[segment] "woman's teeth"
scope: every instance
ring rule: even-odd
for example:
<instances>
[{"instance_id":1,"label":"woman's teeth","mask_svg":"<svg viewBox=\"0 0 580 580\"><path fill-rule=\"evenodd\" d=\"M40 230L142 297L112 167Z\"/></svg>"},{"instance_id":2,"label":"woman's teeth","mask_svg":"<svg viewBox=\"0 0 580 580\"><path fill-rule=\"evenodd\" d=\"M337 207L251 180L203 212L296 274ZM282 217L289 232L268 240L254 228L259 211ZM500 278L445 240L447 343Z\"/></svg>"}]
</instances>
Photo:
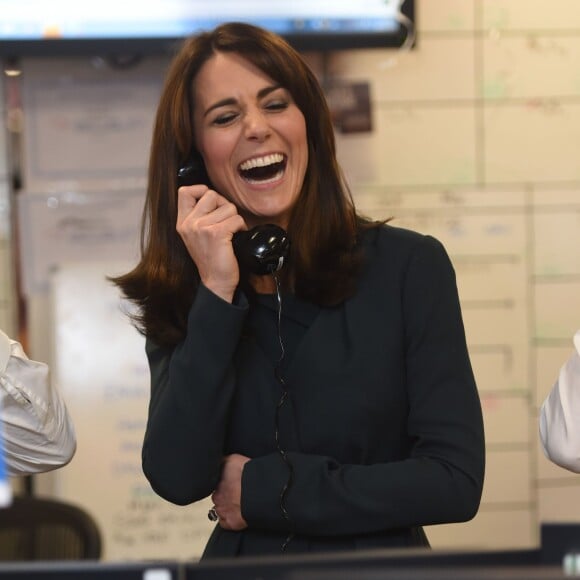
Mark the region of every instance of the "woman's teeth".
<instances>
[{"instance_id":1,"label":"woman's teeth","mask_svg":"<svg viewBox=\"0 0 580 580\"><path fill-rule=\"evenodd\" d=\"M252 158L240 164L240 170L245 171L250 170L254 168L260 167L264 167L270 165L283 162L284 158L282 154L276 153L278 154L272 154L261 157Z\"/></svg>"}]
</instances>

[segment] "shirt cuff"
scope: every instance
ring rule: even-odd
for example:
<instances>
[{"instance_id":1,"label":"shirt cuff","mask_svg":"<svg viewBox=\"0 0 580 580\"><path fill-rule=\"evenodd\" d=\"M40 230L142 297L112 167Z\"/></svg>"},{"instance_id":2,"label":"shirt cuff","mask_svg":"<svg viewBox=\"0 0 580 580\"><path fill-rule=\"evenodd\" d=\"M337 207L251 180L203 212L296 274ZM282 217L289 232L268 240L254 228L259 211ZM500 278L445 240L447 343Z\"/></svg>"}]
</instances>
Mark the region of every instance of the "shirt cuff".
<instances>
[{"instance_id":1,"label":"shirt cuff","mask_svg":"<svg viewBox=\"0 0 580 580\"><path fill-rule=\"evenodd\" d=\"M12 341L4 332L0 330L0 375L3 375L5 373L11 353L11 347Z\"/></svg>"}]
</instances>

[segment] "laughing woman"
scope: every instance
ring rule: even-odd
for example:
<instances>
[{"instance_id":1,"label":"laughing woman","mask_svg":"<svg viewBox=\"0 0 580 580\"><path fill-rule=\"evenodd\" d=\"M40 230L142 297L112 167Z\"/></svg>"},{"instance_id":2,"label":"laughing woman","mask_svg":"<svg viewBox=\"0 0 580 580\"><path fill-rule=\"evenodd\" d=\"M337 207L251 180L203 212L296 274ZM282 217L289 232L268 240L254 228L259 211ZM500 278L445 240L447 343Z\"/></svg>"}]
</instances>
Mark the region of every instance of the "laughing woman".
<instances>
[{"instance_id":1,"label":"laughing woman","mask_svg":"<svg viewBox=\"0 0 580 580\"><path fill-rule=\"evenodd\" d=\"M432 237L363 218L357 213L337 163L331 118L321 87L299 54L278 36L247 24L231 23L187 40L170 67L159 105L152 142L140 261L134 270L114 280L138 307L134 323L144 335L151 374L151 399L142 455L143 469L154 491L172 503L186 505L211 496L214 504L208 515L217 522L203 557L215 557L429 545L421 526L470 520L478 511L484 475L484 438L480 403L468 354L453 267L442 245ZM244 231L272 223L285 231L282 254L272 267L256 274L240 262L235 242ZM181 167L195 168L192 178L178 182ZM266 256L274 236L267 234L261 243Z\"/></svg>"}]
</instances>

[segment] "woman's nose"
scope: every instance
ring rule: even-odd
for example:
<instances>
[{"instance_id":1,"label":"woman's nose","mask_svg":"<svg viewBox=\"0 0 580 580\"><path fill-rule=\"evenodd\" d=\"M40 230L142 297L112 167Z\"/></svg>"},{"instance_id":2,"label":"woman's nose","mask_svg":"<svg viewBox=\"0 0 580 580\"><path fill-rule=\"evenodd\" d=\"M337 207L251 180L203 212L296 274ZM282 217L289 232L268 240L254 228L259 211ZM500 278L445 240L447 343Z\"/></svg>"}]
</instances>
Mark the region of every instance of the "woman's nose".
<instances>
[{"instance_id":1,"label":"woman's nose","mask_svg":"<svg viewBox=\"0 0 580 580\"><path fill-rule=\"evenodd\" d=\"M270 126L267 118L262 111L256 110L251 110L246 113L244 121L245 123L245 133L247 139L261 140L265 139L271 132Z\"/></svg>"}]
</instances>

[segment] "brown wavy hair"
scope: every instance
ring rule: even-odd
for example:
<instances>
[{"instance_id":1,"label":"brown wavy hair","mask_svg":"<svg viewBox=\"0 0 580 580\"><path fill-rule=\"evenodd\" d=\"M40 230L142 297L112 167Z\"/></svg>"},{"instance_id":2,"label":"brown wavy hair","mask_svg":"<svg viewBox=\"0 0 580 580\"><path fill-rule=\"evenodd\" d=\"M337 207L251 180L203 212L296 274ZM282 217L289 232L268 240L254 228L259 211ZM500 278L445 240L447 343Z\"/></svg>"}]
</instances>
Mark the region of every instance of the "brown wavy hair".
<instances>
[{"instance_id":1,"label":"brown wavy hair","mask_svg":"<svg viewBox=\"0 0 580 580\"><path fill-rule=\"evenodd\" d=\"M137 329L159 345L175 345L185 336L187 315L199 284L199 274L176 230L177 212L177 172L192 156L196 156L193 119L195 78L201 67L216 53L235 53L246 59L291 93L306 122L309 160L302 189L291 215L288 227L291 249L290 258L281 275L283 286L302 298L324 306L336 305L352 294L361 259L357 247L357 231L372 224L356 214L352 198L336 159L336 147L331 117L323 91L316 77L302 58L284 39L263 29L244 23L227 23L186 40L172 61L167 74L157 111L152 138L148 175L148 186L141 228L141 259L132 271L111 279L138 308L132 319Z\"/></svg>"}]
</instances>

